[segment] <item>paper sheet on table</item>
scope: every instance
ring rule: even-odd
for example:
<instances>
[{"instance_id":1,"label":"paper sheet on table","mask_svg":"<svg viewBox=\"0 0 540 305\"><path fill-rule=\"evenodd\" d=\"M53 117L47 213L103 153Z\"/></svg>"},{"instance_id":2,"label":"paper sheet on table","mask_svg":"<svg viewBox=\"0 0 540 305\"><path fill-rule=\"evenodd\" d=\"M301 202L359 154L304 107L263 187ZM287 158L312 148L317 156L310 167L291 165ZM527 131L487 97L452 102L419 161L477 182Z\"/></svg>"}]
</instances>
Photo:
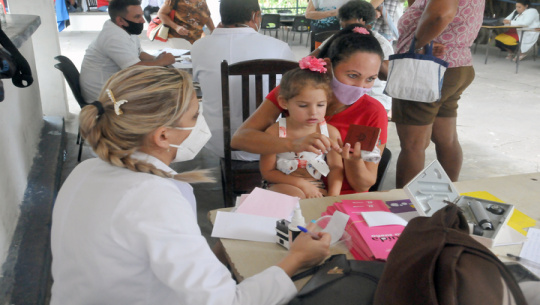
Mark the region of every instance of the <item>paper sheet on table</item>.
<instances>
[{"instance_id":1,"label":"paper sheet on table","mask_svg":"<svg viewBox=\"0 0 540 305\"><path fill-rule=\"evenodd\" d=\"M381 211L376 211L372 212L361 212L362 216L370 228L371 227L375 226L396 225L400 225L405 226L407 225L407 221L393 213L389 212Z\"/></svg>"},{"instance_id":2,"label":"paper sheet on table","mask_svg":"<svg viewBox=\"0 0 540 305\"><path fill-rule=\"evenodd\" d=\"M335 211L327 225L321 232L328 232L331 236L331 245L332 245L339 241L343 234L345 230L346 225L350 217L350 216L346 214L339 211Z\"/></svg>"},{"instance_id":3,"label":"paper sheet on table","mask_svg":"<svg viewBox=\"0 0 540 305\"><path fill-rule=\"evenodd\" d=\"M217 238L226 238L252 241L267 242L275 243L276 227L276 222L278 219L274 218L236 213L218 211L211 236Z\"/></svg>"},{"instance_id":4,"label":"paper sheet on table","mask_svg":"<svg viewBox=\"0 0 540 305\"><path fill-rule=\"evenodd\" d=\"M165 48L161 50L160 51L158 54L162 52L165 52L170 53L174 56L181 56L189 52L191 50L183 49L179 49Z\"/></svg>"},{"instance_id":5,"label":"paper sheet on table","mask_svg":"<svg viewBox=\"0 0 540 305\"><path fill-rule=\"evenodd\" d=\"M299 205L299 198L290 196L275 192L259 188L255 188L236 210L236 213L240 213L254 215L283 219L291 220L294 208Z\"/></svg>"},{"instance_id":6,"label":"paper sheet on table","mask_svg":"<svg viewBox=\"0 0 540 305\"><path fill-rule=\"evenodd\" d=\"M534 228L529 228L527 236L527 240L524 244L521 251L520 256L521 257L525 258L540 264L540 229ZM524 262L520 262L528 269L536 275L540 277L540 268L535 268L529 265Z\"/></svg>"}]
</instances>

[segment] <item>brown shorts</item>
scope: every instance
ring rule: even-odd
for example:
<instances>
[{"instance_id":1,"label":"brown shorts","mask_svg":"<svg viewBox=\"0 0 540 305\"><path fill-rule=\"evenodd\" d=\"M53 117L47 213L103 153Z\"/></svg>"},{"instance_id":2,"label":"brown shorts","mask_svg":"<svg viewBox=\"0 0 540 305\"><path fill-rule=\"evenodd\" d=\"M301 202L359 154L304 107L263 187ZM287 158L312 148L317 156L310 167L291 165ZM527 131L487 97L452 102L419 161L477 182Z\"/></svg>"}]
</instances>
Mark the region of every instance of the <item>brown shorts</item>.
<instances>
[{"instance_id":1,"label":"brown shorts","mask_svg":"<svg viewBox=\"0 0 540 305\"><path fill-rule=\"evenodd\" d=\"M404 100L393 98L392 103L392 121L399 124L412 125L428 125L433 123L436 117L457 117L458 100L463 92L472 82L475 76L475 72L473 66L463 66L465 67L448 68L445 73L443 84L441 91L441 98L439 102L427 103Z\"/></svg>"}]
</instances>

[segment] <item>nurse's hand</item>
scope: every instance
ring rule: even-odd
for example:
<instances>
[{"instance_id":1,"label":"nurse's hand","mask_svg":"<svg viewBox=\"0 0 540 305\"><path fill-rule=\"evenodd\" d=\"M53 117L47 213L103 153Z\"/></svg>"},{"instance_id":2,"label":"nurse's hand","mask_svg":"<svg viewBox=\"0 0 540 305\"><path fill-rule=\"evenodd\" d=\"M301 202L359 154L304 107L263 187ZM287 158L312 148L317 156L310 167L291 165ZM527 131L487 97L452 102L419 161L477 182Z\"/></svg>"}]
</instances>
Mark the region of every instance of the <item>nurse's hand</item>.
<instances>
[{"instance_id":1,"label":"nurse's hand","mask_svg":"<svg viewBox=\"0 0 540 305\"><path fill-rule=\"evenodd\" d=\"M331 149L341 152L341 149L337 142L331 139L326 136L319 133L313 133L309 135L292 141L292 151L298 153L305 151L307 151L318 154L326 153Z\"/></svg>"},{"instance_id":2,"label":"nurse's hand","mask_svg":"<svg viewBox=\"0 0 540 305\"><path fill-rule=\"evenodd\" d=\"M280 267L290 276L294 275L299 269L313 266L318 264L330 254L329 248L331 239L330 234L320 232L315 234L321 239L317 240L307 233L300 233L291 245L288 255L276 265ZM311 223L306 228L311 231L315 229L315 224Z\"/></svg>"}]
</instances>

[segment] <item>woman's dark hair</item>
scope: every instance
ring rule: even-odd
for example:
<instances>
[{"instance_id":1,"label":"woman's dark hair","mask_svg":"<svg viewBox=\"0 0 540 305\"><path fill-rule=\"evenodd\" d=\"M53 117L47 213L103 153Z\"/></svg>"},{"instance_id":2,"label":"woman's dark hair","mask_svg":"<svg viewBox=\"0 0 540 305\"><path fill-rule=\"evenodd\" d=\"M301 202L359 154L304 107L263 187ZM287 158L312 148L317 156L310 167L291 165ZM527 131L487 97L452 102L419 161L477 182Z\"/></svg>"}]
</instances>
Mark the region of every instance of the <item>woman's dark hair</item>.
<instances>
[{"instance_id":1,"label":"woman's dark hair","mask_svg":"<svg viewBox=\"0 0 540 305\"><path fill-rule=\"evenodd\" d=\"M527 7L530 7L531 3L531 1L529 0L516 0L516 3L519 3Z\"/></svg>"},{"instance_id":2,"label":"woman's dark hair","mask_svg":"<svg viewBox=\"0 0 540 305\"><path fill-rule=\"evenodd\" d=\"M347 21L352 20L361 19L367 24L375 20L376 14L375 10L372 5L372 4L366 1L362 0L350 0L339 8L338 13L338 17L340 21Z\"/></svg>"},{"instance_id":3,"label":"woman's dark hair","mask_svg":"<svg viewBox=\"0 0 540 305\"><path fill-rule=\"evenodd\" d=\"M353 24L346 27L334 35L322 48L318 56L320 58L329 57L334 67L340 62L349 58L353 53L360 52L373 53L379 55L382 62L384 58L384 53L377 39L373 35L371 31L366 29L365 27L359 24ZM367 30L370 34L362 34L355 32L355 28L361 28Z\"/></svg>"},{"instance_id":4,"label":"woman's dark hair","mask_svg":"<svg viewBox=\"0 0 540 305\"><path fill-rule=\"evenodd\" d=\"M221 0L220 6L220 10L221 20L223 25L232 25L244 23L249 22L252 18L252 13L260 11L260 7L257 0Z\"/></svg>"},{"instance_id":5,"label":"woman's dark hair","mask_svg":"<svg viewBox=\"0 0 540 305\"><path fill-rule=\"evenodd\" d=\"M131 5L139 5L140 7L141 3L140 0L112 0L109 2L108 9L108 13L112 21L115 23L116 21L115 22L116 17L120 16L122 17L126 16L127 12L127 7Z\"/></svg>"},{"instance_id":6,"label":"woman's dark hair","mask_svg":"<svg viewBox=\"0 0 540 305\"><path fill-rule=\"evenodd\" d=\"M296 96L307 86L311 86L316 89L323 89L325 92L328 99L331 94L330 82L327 74L314 71L307 69L296 68L292 70L287 71L283 76L280 83L280 87L279 96L282 96L286 101Z\"/></svg>"}]
</instances>

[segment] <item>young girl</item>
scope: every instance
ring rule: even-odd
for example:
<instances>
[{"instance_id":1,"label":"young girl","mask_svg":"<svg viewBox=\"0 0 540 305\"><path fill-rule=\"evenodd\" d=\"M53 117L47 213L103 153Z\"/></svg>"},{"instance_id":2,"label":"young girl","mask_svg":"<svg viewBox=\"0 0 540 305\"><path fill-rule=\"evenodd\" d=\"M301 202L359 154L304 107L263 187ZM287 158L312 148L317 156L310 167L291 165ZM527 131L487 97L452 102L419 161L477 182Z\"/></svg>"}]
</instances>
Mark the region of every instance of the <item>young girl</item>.
<instances>
[{"instance_id":1,"label":"young girl","mask_svg":"<svg viewBox=\"0 0 540 305\"><path fill-rule=\"evenodd\" d=\"M298 139L314 133L322 134L334 140L340 136L338 130L334 127L326 124L324 117L326 112L327 101L331 94L330 83L326 71L324 60L308 56L300 61L300 67L284 74L282 79L278 102L283 109L288 110L289 116L281 119L266 130L269 134L283 138ZM336 196L340 194L343 178L343 165L340 154L335 151L330 151L326 156L327 162L324 161L324 154L316 154L311 152L268 154L261 155L260 162L260 168L262 176L269 184L269 189L278 192L301 198L313 198L325 196ZM328 191L326 191L321 176L328 176Z\"/></svg>"}]
</instances>

